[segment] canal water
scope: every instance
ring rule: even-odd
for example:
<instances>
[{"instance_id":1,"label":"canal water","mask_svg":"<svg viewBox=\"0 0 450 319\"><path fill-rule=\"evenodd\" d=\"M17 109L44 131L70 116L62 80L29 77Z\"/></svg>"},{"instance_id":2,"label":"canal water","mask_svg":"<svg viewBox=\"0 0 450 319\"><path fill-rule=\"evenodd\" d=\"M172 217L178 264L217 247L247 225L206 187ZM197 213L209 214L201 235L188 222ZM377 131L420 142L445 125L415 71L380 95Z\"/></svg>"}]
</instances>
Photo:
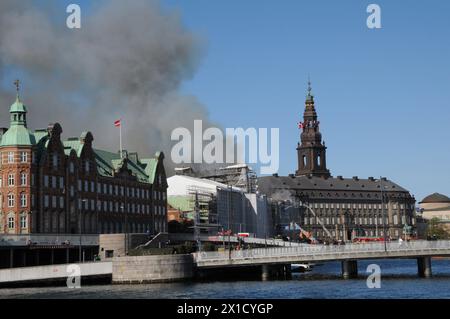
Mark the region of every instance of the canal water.
<instances>
[{"instance_id":1,"label":"canal water","mask_svg":"<svg viewBox=\"0 0 450 319\"><path fill-rule=\"evenodd\" d=\"M417 265L416 260L386 260L360 261L358 264L359 278L348 280L341 279L340 274L341 270L340 263L334 262L316 265L310 273L294 274L292 280L263 281L231 281L193 282L135 285L111 285L83 286L79 289L71 289L61 287L0 289L0 299L9 298L146 298L196 299L217 298L223 299L242 298L292 298L296 299L307 298L367 298L371 299L392 298L450 298L450 259L433 259L432 264L433 277L428 279L417 277ZM378 264L381 269L381 287L371 289L367 287L366 280L369 275L366 271L369 264Z\"/></svg>"}]
</instances>

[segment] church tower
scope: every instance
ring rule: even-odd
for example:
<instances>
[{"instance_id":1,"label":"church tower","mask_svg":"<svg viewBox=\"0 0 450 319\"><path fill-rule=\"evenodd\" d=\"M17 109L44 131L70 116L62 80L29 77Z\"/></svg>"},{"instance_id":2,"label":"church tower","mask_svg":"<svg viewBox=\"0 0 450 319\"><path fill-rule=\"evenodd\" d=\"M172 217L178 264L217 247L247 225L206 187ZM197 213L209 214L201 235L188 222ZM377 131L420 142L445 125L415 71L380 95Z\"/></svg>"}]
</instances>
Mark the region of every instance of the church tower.
<instances>
[{"instance_id":1,"label":"church tower","mask_svg":"<svg viewBox=\"0 0 450 319\"><path fill-rule=\"evenodd\" d=\"M308 92L305 103L305 109L303 117L303 122L299 122L299 128L301 131L301 144L299 143L297 148L298 160L298 169L296 172L296 176L309 175L320 177L331 177L330 173L326 166L326 149L325 144L322 140L322 136L319 129L320 122L316 119L318 119L314 104L314 97L311 92L311 84L308 80Z\"/></svg>"}]
</instances>

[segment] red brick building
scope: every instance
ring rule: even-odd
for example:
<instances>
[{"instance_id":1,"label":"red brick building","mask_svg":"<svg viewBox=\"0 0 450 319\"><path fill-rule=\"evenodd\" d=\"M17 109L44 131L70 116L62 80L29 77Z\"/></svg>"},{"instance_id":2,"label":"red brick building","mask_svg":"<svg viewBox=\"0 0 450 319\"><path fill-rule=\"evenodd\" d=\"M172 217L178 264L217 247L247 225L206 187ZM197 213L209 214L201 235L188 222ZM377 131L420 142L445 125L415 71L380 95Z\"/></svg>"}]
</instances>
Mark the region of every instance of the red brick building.
<instances>
[{"instance_id":1,"label":"red brick building","mask_svg":"<svg viewBox=\"0 0 450 319\"><path fill-rule=\"evenodd\" d=\"M83 132L80 137L72 137L65 140L61 140L62 128L58 123L48 125L48 129L40 129L33 132L28 130L26 121L27 109L18 96L10 109L10 128L0 129L0 234L59 233L94 233L146 232L155 233L167 231L167 185L162 153L156 153L155 157L140 159L137 153L120 152L114 153L93 148L93 135L89 132Z\"/></svg>"}]
</instances>

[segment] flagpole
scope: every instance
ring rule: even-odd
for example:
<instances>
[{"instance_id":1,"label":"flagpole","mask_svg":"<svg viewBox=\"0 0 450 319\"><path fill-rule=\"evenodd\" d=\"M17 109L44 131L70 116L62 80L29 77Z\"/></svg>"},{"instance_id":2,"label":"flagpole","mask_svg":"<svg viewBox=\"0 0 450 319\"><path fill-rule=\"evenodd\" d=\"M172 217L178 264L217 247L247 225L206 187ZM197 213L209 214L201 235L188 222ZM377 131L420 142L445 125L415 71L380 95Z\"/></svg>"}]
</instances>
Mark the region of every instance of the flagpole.
<instances>
[{"instance_id":1,"label":"flagpole","mask_svg":"<svg viewBox=\"0 0 450 319\"><path fill-rule=\"evenodd\" d=\"M122 124L120 119L119 132L120 144L119 148L120 146L120 158L124 157L123 156L122 143Z\"/></svg>"}]
</instances>

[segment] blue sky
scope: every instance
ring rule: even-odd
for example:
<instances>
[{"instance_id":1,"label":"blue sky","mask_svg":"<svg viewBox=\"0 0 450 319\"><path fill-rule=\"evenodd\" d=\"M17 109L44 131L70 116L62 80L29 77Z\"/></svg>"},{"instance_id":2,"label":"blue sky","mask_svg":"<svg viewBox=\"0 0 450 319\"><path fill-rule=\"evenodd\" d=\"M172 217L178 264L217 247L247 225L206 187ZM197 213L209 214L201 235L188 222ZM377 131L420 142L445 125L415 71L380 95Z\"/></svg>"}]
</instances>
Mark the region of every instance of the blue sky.
<instances>
[{"instance_id":1,"label":"blue sky","mask_svg":"<svg viewBox=\"0 0 450 319\"><path fill-rule=\"evenodd\" d=\"M204 38L207 44L206 56L194 78L183 86L183 92L196 95L208 108L212 119L227 127L280 127L280 174L294 173L296 166L296 144L300 137L296 124L302 115L308 73L310 74L323 136L328 147L327 156L328 166L333 175L356 176L386 176L408 189L420 200L429 193L438 192L450 195L450 129L450 39L450 1L255 1L164 0L163 4L169 8L178 8L185 24ZM381 6L382 28L377 30L366 28L366 6L375 2Z\"/></svg>"},{"instance_id":2,"label":"blue sky","mask_svg":"<svg viewBox=\"0 0 450 319\"><path fill-rule=\"evenodd\" d=\"M356 176L385 176L410 190L420 200L429 193L438 192L450 195L450 131L449 127L450 113L450 1L373 1L225 0L161 0L164 7L178 10L184 24L193 32L201 36L205 44L205 55L199 68L193 78L183 84L182 93L195 95L208 109L211 119L226 127L255 127L280 128L280 174L294 173L297 163L296 146L299 139L299 131L296 124L302 117L307 78L310 74L323 136L328 147L327 164L333 175ZM366 9L369 3L377 3L381 8L382 30L369 30L366 25ZM88 1L52 2L62 7L70 3L78 3L89 10Z\"/></svg>"}]
</instances>

